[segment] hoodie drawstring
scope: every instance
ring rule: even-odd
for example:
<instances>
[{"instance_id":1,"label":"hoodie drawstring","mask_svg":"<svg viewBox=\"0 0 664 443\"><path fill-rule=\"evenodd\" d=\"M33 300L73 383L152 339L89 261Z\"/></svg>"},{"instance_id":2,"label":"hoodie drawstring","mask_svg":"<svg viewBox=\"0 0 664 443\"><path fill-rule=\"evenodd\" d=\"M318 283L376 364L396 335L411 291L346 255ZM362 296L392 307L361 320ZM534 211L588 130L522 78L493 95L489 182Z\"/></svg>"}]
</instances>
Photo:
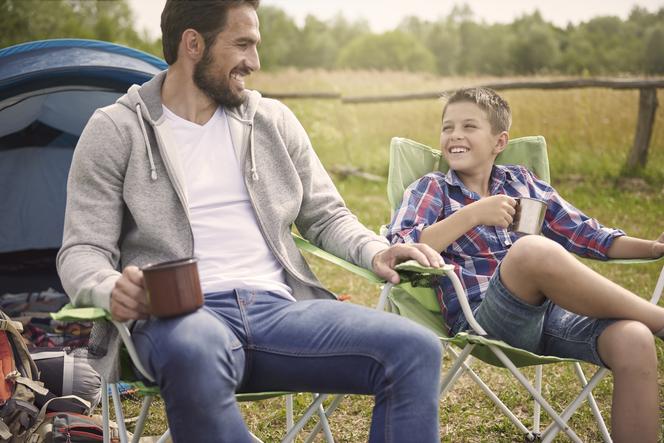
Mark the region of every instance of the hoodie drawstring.
<instances>
[{"instance_id":1,"label":"hoodie drawstring","mask_svg":"<svg viewBox=\"0 0 664 443\"><path fill-rule=\"evenodd\" d=\"M259 180L259 176L257 170L255 159L254 140L254 129L253 122L249 122L250 128L250 143L249 147L251 163L251 170L252 178L255 182Z\"/></svg>"},{"instance_id":2,"label":"hoodie drawstring","mask_svg":"<svg viewBox=\"0 0 664 443\"><path fill-rule=\"evenodd\" d=\"M150 176L153 181L157 180L157 176L156 169L153 158L152 149L148 136L144 123L140 104L136 104L136 111L139 123L145 142L150 165Z\"/></svg>"}]
</instances>

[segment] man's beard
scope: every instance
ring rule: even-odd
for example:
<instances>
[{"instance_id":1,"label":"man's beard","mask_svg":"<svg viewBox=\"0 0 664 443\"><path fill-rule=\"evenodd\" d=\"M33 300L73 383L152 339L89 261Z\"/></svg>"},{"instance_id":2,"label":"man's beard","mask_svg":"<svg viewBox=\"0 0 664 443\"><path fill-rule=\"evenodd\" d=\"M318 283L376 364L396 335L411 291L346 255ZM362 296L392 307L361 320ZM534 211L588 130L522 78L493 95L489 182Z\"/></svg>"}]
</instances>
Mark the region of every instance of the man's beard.
<instances>
[{"instance_id":1,"label":"man's beard","mask_svg":"<svg viewBox=\"0 0 664 443\"><path fill-rule=\"evenodd\" d=\"M245 92L243 91L239 94L233 93L229 84L228 79L220 78L215 78L212 72L212 58L209 51L206 49L202 58L194 67L193 80L196 86L219 105L223 107L236 107L242 104L245 99Z\"/></svg>"}]
</instances>

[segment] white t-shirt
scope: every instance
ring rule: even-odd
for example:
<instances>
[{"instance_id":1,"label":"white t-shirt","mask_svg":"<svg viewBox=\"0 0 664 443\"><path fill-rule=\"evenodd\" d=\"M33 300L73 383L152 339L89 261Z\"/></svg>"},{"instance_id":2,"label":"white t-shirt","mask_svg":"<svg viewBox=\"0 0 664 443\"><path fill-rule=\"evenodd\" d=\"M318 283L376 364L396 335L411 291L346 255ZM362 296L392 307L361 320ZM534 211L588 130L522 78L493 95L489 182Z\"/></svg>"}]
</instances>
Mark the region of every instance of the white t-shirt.
<instances>
[{"instance_id":1,"label":"white t-shirt","mask_svg":"<svg viewBox=\"0 0 664 443\"><path fill-rule=\"evenodd\" d=\"M241 173L240 165L235 153L226 116L222 108L218 108L207 123L200 125L179 117L164 106L165 115L178 145L179 159L183 167L190 218L194 239L194 254L197 259L203 293L208 293L240 289L271 291L294 301L292 291L285 281L285 271L270 250L261 232Z\"/></svg>"}]
</instances>

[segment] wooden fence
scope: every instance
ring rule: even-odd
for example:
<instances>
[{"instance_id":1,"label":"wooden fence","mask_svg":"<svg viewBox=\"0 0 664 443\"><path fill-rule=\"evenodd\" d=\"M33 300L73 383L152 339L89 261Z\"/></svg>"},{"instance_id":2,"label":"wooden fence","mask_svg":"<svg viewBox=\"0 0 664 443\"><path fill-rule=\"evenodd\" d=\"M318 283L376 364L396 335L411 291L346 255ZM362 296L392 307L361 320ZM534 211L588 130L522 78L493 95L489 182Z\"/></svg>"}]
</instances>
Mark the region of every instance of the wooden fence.
<instances>
[{"instance_id":1,"label":"wooden fence","mask_svg":"<svg viewBox=\"0 0 664 443\"><path fill-rule=\"evenodd\" d=\"M637 125L634 140L631 150L623 169L626 174L633 174L644 168L647 163L648 153L653 130L656 111L658 106L657 89L664 88L664 80L660 79L652 80L574 79L572 80L548 81L530 81L495 83L479 85L497 90L530 89L561 89L584 88L635 89L640 90ZM437 99L453 91L436 91L429 92L392 95L370 96L357 96L345 97L335 93L314 93L276 94L264 93L265 96L281 99L330 99L339 100L345 104L355 104L402 101L410 100Z\"/></svg>"}]
</instances>

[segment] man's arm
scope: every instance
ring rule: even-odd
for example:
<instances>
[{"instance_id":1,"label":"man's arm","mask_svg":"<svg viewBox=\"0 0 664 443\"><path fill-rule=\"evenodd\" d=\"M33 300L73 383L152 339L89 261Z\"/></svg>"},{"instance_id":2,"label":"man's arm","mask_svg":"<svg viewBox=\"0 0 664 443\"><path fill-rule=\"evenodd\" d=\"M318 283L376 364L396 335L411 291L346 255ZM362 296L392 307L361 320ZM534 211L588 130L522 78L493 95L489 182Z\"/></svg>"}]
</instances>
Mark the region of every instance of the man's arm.
<instances>
[{"instance_id":1,"label":"man's arm","mask_svg":"<svg viewBox=\"0 0 664 443\"><path fill-rule=\"evenodd\" d=\"M655 240L648 240L626 236L623 236L615 238L607 253L608 257L613 258L658 258L664 255L664 232Z\"/></svg>"},{"instance_id":2,"label":"man's arm","mask_svg":"<svg viewBox=\"0 0 664 443\"><path fill-rule=\"evenodd\" d=\"M121 274L117 270L119 259L118 241L122 228L123 206L122 194L124 170L126 166L123 151L126 147L116 128L106 115L97 111L86 126L79 140L72 162L67 185L67 203L62 246L57 257L58 273L66 291L75 306L98 306L110 310L110 294Z\"/></svg>"}]
</instances>

